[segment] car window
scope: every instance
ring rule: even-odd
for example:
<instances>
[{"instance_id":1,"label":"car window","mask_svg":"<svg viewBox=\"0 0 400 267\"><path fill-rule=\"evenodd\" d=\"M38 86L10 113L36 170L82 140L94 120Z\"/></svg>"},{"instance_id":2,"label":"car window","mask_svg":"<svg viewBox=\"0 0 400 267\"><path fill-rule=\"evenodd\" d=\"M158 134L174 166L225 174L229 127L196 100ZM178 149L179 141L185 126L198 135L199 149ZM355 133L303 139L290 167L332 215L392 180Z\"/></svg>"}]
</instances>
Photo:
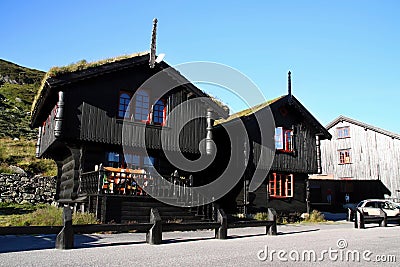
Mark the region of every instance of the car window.
<instances>
[{"instance_id":1,"label":"car window","mask_svg":"<svg viewBox=\"0 0 400 267\"><path fill-rule=\"evenodd\" d=\"M374 202L367 202L364 207L372 208L376 208L378 206L376 204L378 203Z\"/></svg>"},{"instance_id":2,"label":"car window","mask_svg":"<svg viewBox=\"0 0 400 267\"><path fill-rule=\"evenodd\" d=\"M395 203L390 202L386 202L385 204L385 208L388 209L394 210L398 208L396 206Z\"/></svg>"},{"instance_id":3,"label":"car window","mask_svg":"<svg viewBox=\"0 0 400 267\"><path fill-rule=\"evenodd\" d=\"M358 207L362 207L365 202L366 201L362 201L356 206Z\"/></svg>"}]
</instances>

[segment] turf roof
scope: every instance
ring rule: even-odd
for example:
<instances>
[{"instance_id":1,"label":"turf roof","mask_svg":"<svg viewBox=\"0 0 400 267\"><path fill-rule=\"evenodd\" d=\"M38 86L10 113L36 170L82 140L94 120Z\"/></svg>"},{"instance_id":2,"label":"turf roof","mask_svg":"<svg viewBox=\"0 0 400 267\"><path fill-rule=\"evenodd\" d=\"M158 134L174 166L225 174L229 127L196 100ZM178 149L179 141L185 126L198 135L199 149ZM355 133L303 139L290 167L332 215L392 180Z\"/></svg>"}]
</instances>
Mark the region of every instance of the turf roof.
<instances>
[{"instance_id":1,"label":"turf roof","mask_svg":"<svg viewBox=\"0 0 400 267\"><path fill-rule=\"evenodd\" d=\"M262 103L247 109L240 111L229 116L228 118L224 119L216 120L214 124L215 125L227 122L237 118L242 117L248 116L255 113L256 112L261 109L268 106L286 96L281 96L276 98Z\"/></svg>"},{"instance_id":2,"label":"turf roof","mask_svg":"<svg viewBox=\"0 0 400 267\"><path fill-rule=\"evenodd\" d=\"M53 67L46 73L41 82L41 84L35 97L32 104L31 111L32 116L35 111L36 106L38 103L39 99L43 97L46 85L50 79L56 79L59 77L64 75L97 67L107 64L116 62L131 58L148 55L150 53L147 51L127 55L123 55L115 57L100 60L92 62L88 62L85 60L81 60L75 63L70 64L66 66L57 67L57 66ZM209 95L211 99L226 112L229 113L229 107L220 100L210 95Z\"/></svg>"},{"instance_id":3,"label":"turf roof","mask_svg":"<svg viewBox=\"0 0 400 267\"><path fill-rule=\"evenodd\" d=\"M75 63L72 63L68 65L59 67L56 66L51 68L45 75L42 80L40 86L32 104L31 110L31 114L32 114L37 103L40 97L42 96L44 88L46 84L50 78L56 78L62 75L67 74L92 68L104 65L110 63L117 62L122 60L145 55L149 54L149 52L140 52L132 54L118 56L91 62L89 62L83 59Z\"/></svg>"}]
</instances>

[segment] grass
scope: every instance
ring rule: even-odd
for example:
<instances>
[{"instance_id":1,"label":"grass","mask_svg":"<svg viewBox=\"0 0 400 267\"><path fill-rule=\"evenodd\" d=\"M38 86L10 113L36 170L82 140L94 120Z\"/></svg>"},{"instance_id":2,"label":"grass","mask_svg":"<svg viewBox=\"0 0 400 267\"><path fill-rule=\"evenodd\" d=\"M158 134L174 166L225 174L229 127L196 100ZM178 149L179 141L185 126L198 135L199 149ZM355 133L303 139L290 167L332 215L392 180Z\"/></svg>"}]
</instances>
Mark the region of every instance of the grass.
<instances>
[{"instance_id":1,"label":"grass","mask_svg":"<svg viewBox=\"0 0 400 267\"><path fill-rule=\"evenodd\" d=\"M55 176L57 173L57 168L55 163L53 160L45 159L37 159L35 156L35 142L31 140L12 140L8 138L2 138L0 141L0 173L13 173L13 170L8 166L14 165L19 167L31 174L41 174L45 176Z\"/></svg>"},{"instance_id":2,"label":"grass","mask_svg":"<svg viewBox=\"0 0 400 267\"><path fill-rule=\"evenodd\" d=\"M303 219L300 218L300 213L293 214L289 216L286 216L281 214L277 216L277 223L283 225L283 224L302 223L326 223L329 221L325 220L324 215L320 212L316 210L314 210ZM257 212L259 213L251 214L243 214L241 213L235 214L232 216L241 219L265 220L268 220L268 213L264 212Z\"/></svg>"},{"instance_id":3,"label":"grass","mask_svg":"<svg viewBox=\"0 0 400 267\"><path fill-rule=\"evenodd\" d=\"M31 113L35 112L35 107L37 103L42 96L44 88L45 88L46 82L49 78L54 78L61 75L83 70L104 65L110 63L116 62L125 59L131 58L148 54L150 52L141 52L128 55L123 55L92 62L88 62L84 59L66 66L58 67L52 67L45 75L40 85L36 95L33 100L33 103L31 109Z\"/></svg>"},{"instance_id":4,"label":"grass","mask_svg":"<svg viewBox=\"0 0 400 267\"><path fill-rule=\"evenodd\" d=\"M62 226L62 208L58 208L54 206L48 204L44 204L36 205L26 204L0 203L0 213L4 215L0 215L0 226L4 227L7 226ZM97 224L98 222L93 214L89 213L73 213L73 224Z\"/></svg>"}]
</instances>

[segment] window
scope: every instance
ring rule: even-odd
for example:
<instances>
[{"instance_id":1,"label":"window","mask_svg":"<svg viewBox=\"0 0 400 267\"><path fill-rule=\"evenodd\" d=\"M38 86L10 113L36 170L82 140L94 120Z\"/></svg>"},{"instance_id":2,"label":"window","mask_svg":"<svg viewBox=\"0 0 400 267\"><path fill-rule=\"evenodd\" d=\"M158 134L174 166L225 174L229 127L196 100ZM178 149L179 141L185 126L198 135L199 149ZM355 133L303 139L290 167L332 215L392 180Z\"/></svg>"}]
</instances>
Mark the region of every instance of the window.
<instances>
[{"instance_id":1,"label":"window","mask_svg":"<svg viewBox=\"0 0 400 267\"><path fill-rule=\"evenodd\" d=\"M285 151L287 152L291 152L294 150L293 145L293 130L284 129L283 127L277 127L275 130L275 146L277 150Z\"/></svg>"},{"instance_id":2,"label":"window","mask_svg":"<svg viewBox=\"0 0 400 267\"><path fill-rule=\"evenodd\" d=\"M126 93L121 93L119 98L119 102L118 117L121 118L129 118L130 116L130 112L129 103L131 98L130 94Z\"/></svg>"},{"instance_id":3,"label":"window","mask_svg":"<svg viewBox=\"0 0 400 267\"><path fill-rule=\"evenodd\" d=\"M142 168L148 171L154 166L155 162L155 158L151 156L144 156L137 154L125 154L114 152L108 152L106 153L107 161L107 166L117 168L121 168L140 169Z\"/></svg>"},{"instance_id":4,"label":"window","mask_svg":"<svg viewBox=\"0 0 400 267\"><path fill-rule=\"evenodd\" d=\"M108 152L107 155L107 166L112 167L118 168L121 167L122 163L122 158L118 153L114 152Z\"/></svg>"},{"instance_id":5,"label":"window","mask_svg":"<svg viewBox=\"0 0 400 267\"><path fill-rule=\"evenodd\" d=\"M293 175L291 174L286 174L272 173L269 177L269 196L278 198L293 197Z\"/></svg>"},{"instance_id":6,"label":"window","mask_svg":"<svg viewBox=\"0 0 400 267\"><path fill-rule=\"evenodd\" d=\"M128 168L135 169L139 168L140 166L140 157L139 155L131 154L125 154L125 161L127 164Z\"/></svg>"},{"instance_id":7,"label":"window","mask_svg":"<svg viewBox=\"0 0 400 267\"><path fill-rule=\"evenodd\" d=\"M149 112L149 96L147 92L143 90L140 90L136 92L135 97L135 108L134 119L138 121L146 121L148 120Z\"/></svg>"},{"instance_id":8,"label":"window","mask_svg":"<svg viewBox=\"0 0 400 267\"><path fill-rule=\"evenodd\" d=\"M344 138L348 138L350 137L349 128L348 126L344 127L338 127L337 130L337 138L340 139Z\"/></svg>"},{"instance_id":9,"label":"window","mask_svg":"<svg viewBox=\"0 0 400 267\"><path fill-rule=\"evenodd\" d=\"M346 149L344 150L339 150L339 164L349 164L351 163L350 150L351 149Z\"/></svg>"},{"instance_id":10,"label":"window","mask_svg":"<svg viewBox=\"0 0 400 267\"><path fill-rule=\"evenodd\" d=\"M153 123L156 124L164 125L165 119L165 111L166 107L164 101L162 100L158 100L153 107Z\"/></svg>"}]
</instances>

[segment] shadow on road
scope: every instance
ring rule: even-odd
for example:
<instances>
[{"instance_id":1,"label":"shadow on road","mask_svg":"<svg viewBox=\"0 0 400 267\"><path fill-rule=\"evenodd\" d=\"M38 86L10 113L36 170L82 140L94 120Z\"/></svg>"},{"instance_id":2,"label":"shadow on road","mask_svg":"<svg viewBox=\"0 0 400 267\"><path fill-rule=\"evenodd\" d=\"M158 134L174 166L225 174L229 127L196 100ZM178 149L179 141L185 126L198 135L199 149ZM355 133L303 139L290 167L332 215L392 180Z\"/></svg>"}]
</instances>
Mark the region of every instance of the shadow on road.
<instances>
[{"instance_id":1,"label":"shadow on road","mask_svg":"<svg viewBox=\"0 0 400 267\"><path fill-rule=\"evenodd\" d=\"M308 230L297 231L287 232L278 232L278 235L289 235L293 234L304 233L311 232L320 231L320 229L310 229Z\"/></svg>"},{"instance_id":2,"label":"shadow on road","mask_svg":"<svg viewBox=\"0 0 400 267\"><path fill-rule=\"evenodd\" d=\"M56 235L52 234L50 235L12 235L0 236L0 253L14 252L25 251L40 250L51 249L55 249L55 245ZM141 244L146 242L144 241L137 241L105 243L99 243L101 238L92 236L84 235L75 235L74 244L75 248L89 248L94 247L115 246L137 244Z\"/></svg>"}]
</instances>

